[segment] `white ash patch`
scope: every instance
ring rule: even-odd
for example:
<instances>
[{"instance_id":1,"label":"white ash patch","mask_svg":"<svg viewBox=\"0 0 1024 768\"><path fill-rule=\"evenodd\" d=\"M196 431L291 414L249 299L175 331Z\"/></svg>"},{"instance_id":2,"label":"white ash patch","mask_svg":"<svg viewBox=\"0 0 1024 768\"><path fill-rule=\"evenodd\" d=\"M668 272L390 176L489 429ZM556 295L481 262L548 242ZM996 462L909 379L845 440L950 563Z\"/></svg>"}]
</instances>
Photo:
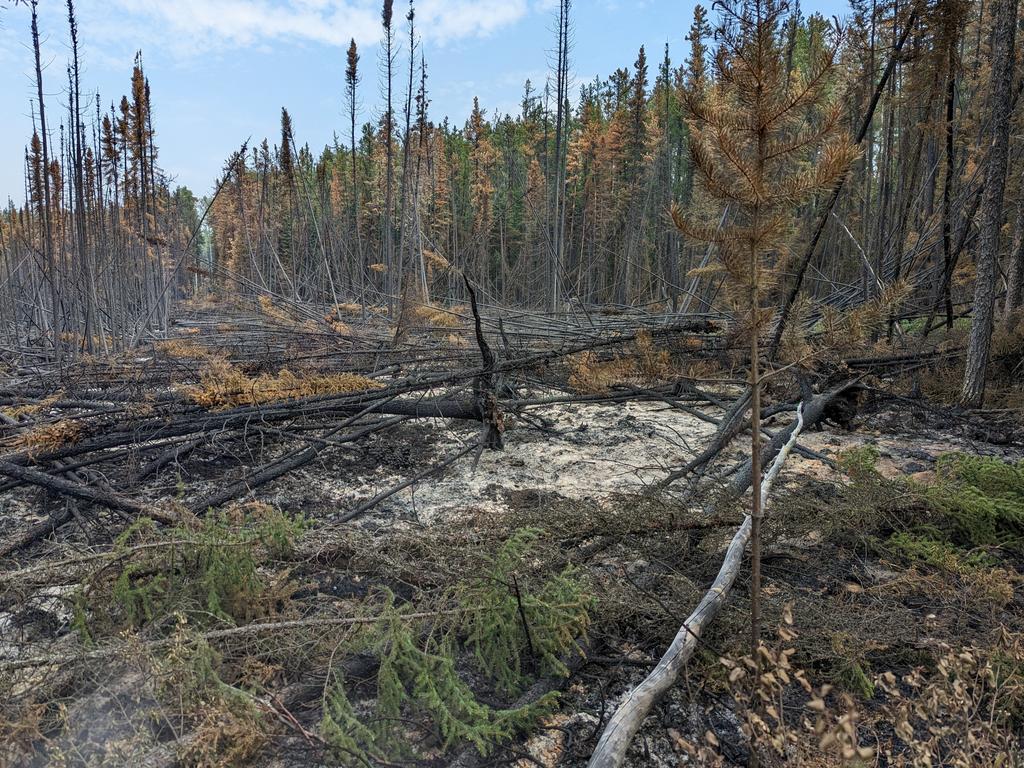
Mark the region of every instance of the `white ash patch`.
<instances>
[{"instance_id":1,"label":"white ash patch","mask_svg":"<svg viewBox=\"0 0 1024 768\"><path fill-rule=\"evenodd\" d=\"M603 499L615 493L640 492L698 453L714 431L714 425L660 402L580 403L547 405L527 414L547 420L550 431L542 431L521 420L513 420L505 436L505 451L483 451L475 468L472 453L438 474L420 481L383 502L375 514L387 514L426 523L467 508L498 511L506 509L505 491L536 489L574 499ZM338 503L340 511L351 508L414 475L414 471L395 472L386 468L335 480L319 477L326 498ZM445 430L437 430L425 462L438 463L477 439L479 428L460 424Z\"/></svg>"}]
</instances>

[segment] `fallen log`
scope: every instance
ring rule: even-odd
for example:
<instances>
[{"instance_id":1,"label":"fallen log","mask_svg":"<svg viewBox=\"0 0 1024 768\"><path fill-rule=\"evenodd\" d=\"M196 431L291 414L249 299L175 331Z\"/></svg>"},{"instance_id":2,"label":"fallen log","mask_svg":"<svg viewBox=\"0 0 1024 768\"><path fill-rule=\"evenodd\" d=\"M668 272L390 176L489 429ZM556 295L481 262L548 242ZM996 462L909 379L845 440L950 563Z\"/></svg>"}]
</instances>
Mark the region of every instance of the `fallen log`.
<instances>
[{"instance_id":1,"label":"fallen log","mask_svg":"<svg viewBox=\"0 0 1024 768\"><path fill-rule=\"evenodd\" d=\"M73 519L74 513L70 504L65 504L64 506L56 510L46 518L34 524L19 534L0 545L0 558L5 558L39 540L51 535L61 527Z\"/></svg>"},{"instance_id":2,"label":"fallen log","mask_svg":"<svg viewBox=\"0 0 1024 768\"><path fill-rule=\"evenodd\" d=\"M197 515L204 515L209 509L217 507L257 488L312 461L324 449L322 445L308 447L291 455L268 463L247 474L243 478L191 503L190 510ZM331 445L353 442L375 432L383 430L405 421L408 417L396 416L341 437L331 439ZM342 427L337 427L333 433ZM324 437L330 437L331 433Z\"/></svg>"},{"instance_id":3,"label":"fallen log","mask_svg":"<svg viewBox=\"0 0 1024 768\"><path fill-rule=\"evenodd\" d=\"M589 768L617 768L622 765L627 749L651 707L675 682L683 666L694 652L703 629L720 611L738 575L744 552L751 536L752 520L748 515L729 544L721 567L712 585L691 615L687 618L657 665L645 679L628 693L609 721L588 763ZM797 419L790 427L779 433L765 451L765 460L774 460L761 485L761 503L764 510L772 486L805 424L805 410L802 403L797 412ZM729 486L730 495L740 496L749 486L751 476L748 462L745 471L741 470ZM818 419L834 395L834 391L813 399L807 409L808 415ZM785 442L776 443L784 434Z\"/></svg>"},{"instance_id":4,"label":"fallen log","mask_svg":"<svg viewBox=\"0 0 1024 768\"><path fill-rule=\"evenodd\" d=\"M27 467L19 466L6 461L0 461L0 474L15 478L24 482L41 487L61 495L93 503L113 510L135 515L146 515L160 522L171 523L178 522L178 517L172 513L133 500L115 493L101 490L67 480Z\"/></svg>"},{"instance_id":5,"label":"fallen log","mask_svg":"<svg viewBox=\"0 0 1024 768\"><path fill-rule=\"evenodd\" d=\"M156 441L249 427L255 420L264 425L303 417L324 418L372 413L420 418L446 418L481 422L481 413L472 401L443 397L414 400L396 400L397 395L415 391L410 387L403 387L397 392L385 390L375 391L370 399L365 392L357 396L334 397L334 401L324 401L323 396L262 406L247 406L227 411L190 413L172 419L151 418L116 429L110 429L56 449L36 452L22 451L0 456L0 461L20 466Z\"/></svg>"},{"instance_id":6,"label":"fallen log","mask_svg":"<svg viewBox=\"0 0 1024 768\"><path fill-rule=\"evenodd\" d=\"M674 471L656 485L657 490L661 490L677 480L704 467L728 445L732 440L744 427L747 422L744 417L747 406L750 401L750 392L748 387L733 404L719 423L719 426L707 447L697 456L680 469Z\"/></svg>"},{"instance_id":7,"label":"fallen log","mask_svg":"<svg viewBox=\"0 0 1024 768\"><path fill-rule=\"evenodd\" d=\"M136 480L141 481L158 472L164 467L188 455L202 443L202 438L195 438L182 442L175 442L166 450L150 461L139 470Z\"/></svg>"}]
</instances>

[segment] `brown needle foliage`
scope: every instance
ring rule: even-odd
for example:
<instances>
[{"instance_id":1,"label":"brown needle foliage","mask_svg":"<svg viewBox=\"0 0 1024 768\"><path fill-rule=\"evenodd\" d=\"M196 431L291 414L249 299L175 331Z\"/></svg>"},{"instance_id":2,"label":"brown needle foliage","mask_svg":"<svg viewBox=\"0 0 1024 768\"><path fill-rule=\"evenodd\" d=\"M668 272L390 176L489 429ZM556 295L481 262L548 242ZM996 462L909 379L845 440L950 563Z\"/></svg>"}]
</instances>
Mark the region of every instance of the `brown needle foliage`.
<instances>
[{"instance_id":1,"label":"brown needle foliage","mask_svg":"<svg viewBox=\"0 0 1024 768\"><path fill-rule=\"evenodd\" d=\"M203 370L199 384L185 389L187 395L196 403L207 408L227 408L273 402L325 394L339 394L366 391L381 388L380 382L366 377L349 373L296 375L285 368L275 375L265 374L252 378L226 361L216 359Z\"/></svg>"},{"instance_id":2,"label":"brown needle foliage","mask_svg":"<svg viewBox=\"0 0 1024 768\"><path fill-rule=\"evenodd\" d=\"M687 237L715 245L718 261L709 270L724 274L727 296L736 313L738 328L747 330L750 350L752 501L751 655L757 659L760 633L760 538L762 510L760 504L760 408L759 335L771 311L762 304L786 261L798 203L828 189L840 179L857 153L852 143L839 129L843 106L835 96L834 71L842 32L833 29L832 44L820 47L804 68L796 67L788 75L780 24L787 7L777 0L727 1L718 3L721 12L716 59L717 78L711 87L688 88L685 95L693 163L707 194L727 206L732 219L717 228L689 219L677 205L670 210L676 227Z\"/></svg>"}]
</instances>

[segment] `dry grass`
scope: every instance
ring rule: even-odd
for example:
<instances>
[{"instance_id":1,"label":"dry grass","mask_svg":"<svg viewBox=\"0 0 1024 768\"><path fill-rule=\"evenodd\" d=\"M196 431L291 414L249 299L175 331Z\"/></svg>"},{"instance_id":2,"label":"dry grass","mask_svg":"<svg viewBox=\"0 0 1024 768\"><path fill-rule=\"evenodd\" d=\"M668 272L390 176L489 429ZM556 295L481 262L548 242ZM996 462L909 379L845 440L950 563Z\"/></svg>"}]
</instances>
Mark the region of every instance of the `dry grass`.
<instances>
[{"instance_id":1,"label":"dry grass","mask_svg":"<svg viewBox=\"0 0 1024 768\"><path fill-rule=\"evenodd\" d=\"M158 351L173 359L187 359L192 358L207 359L217 355L208 348L197 342L186 339L169 339L154 343L154 348ZM198 331L199 329L188 329Z\"/></svg>"},{"instance_id":2,"label":"dry grass","mask_svg":"<svg viewBox=\"0 0 1024 768\"><path fill-rule=\"evenodd\" d=\"M260 308L264 315L283 324L291 325L295 323L294 319L282 309L274 305L272 298L266 295L261 295L258 300Z\"/></svg>"},{"instance_id":3,"label":"dry grass","mask_svg":"<svg viewBox=\"0 0 1024 768\"><path fill-rule=\"evenodd\" d=\"M350 335L352 331L351 327L342 319L345 316L359 315L361 308L358 304L351 303L337 304L324 316L324 320L331 329L337 333L343 335Z\"/></svg>"},{"instance_id":4,"label":"dry grass","mask_svg":"<svg viewBox=\"0 0 1024 768\"><path fill-rule=\"evenodd\" d=\"M343 394L374 390L384 386L379 382L360 375L348 373L332 374L311 374L298 376L285 368L275 375L263 374L253 379L226 361L214 360L203 370L199 385L186 387L185 392L192 401L206 408L221 409L247 405L285 401L305 397L330 394Z\"/></svg>"},{"instance_id":5,"label":"dry grass","mask_svg":"<svg viewBox=\"0 0 1024 768\"><path fill-rule=\"evenodd\" d=\"M352 302L346 302L335 305L332 311L333 314L339 317L342 315L358 315L361 311L361 307L359 304Z\"/></svg>"}]
</instances>

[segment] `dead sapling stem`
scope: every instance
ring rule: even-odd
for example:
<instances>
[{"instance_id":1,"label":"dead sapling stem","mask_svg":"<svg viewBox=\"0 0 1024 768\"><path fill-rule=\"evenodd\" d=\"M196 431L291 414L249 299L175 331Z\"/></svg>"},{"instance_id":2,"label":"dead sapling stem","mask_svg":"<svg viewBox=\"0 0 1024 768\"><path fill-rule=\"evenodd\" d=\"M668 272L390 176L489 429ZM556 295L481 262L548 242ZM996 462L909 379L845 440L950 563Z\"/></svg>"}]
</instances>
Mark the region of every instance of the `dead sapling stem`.
<instances>
[{"instance_id":1,"label":"dead sapling stem","mask_svg":"<svg viewBox=\"0 0 1024 768\"><path fill-rule=\"evenodd\" d=\"M531 631L523 603L520 589L516 575L512 573L512 581L519 614L526 638L531 658L534 664L537 660L537 656L533 640Z\"/></svg>"},{"instance_id":2,"label":"dead sapling stem","mask_svg":"<svg viewBox=\"0 0 1024 768\"><path fill-rule=\"evenodd\" d=\"M494 370L497 362L494 354L487 342L482 329L482 323L477 302L476 293L468 277L464 273L463 278L469 295L474 322L475 335L482 359L482 370L474 380L474 391L476 406L484 425L480 449L499 450L503 449L504 414L499 409L494 382Z\"/></svg>"},{"instance_id":3,"label":"dead sapling stem","mask_svg":"<svg viewBox=\"0 0 1024 768\"><path fill-rule=\"evenodd\" d=\"M336 519L336 522L347 522L367 512L381 502L420 481L448 467L467 454L475 450L481 450L481 443L475 442L467 445L457 452L441 462L423 471L401 483L378 494L364 502L349 512Z\"/></svg>"},{"instance_id":4,"label":"dead sapling stem","mask_svg":"<svg viewBox=\"0 0 1024 768\"><path fill-rule=\"evenodd\" d=\"M624 763L629 745L655 702L673 685L682 669L694 652L705 628L720 611L739 573L747 544L751 542L753 517L748 515L731 540L716 578L695 609L683 623L659 662L641 683L629 691L608 722L590 759L589 768L616 768ZM834 398L834 391L816 397L810 404L801 404L795 421L764 449L764 460L773 462L761 485L762 509L766 502L772 486L803 428L821 417L825 406ZM742 472L730 484L728 489L731 496L738 497L750 486L750 477Z\"/></svg>"}]
</instances>

